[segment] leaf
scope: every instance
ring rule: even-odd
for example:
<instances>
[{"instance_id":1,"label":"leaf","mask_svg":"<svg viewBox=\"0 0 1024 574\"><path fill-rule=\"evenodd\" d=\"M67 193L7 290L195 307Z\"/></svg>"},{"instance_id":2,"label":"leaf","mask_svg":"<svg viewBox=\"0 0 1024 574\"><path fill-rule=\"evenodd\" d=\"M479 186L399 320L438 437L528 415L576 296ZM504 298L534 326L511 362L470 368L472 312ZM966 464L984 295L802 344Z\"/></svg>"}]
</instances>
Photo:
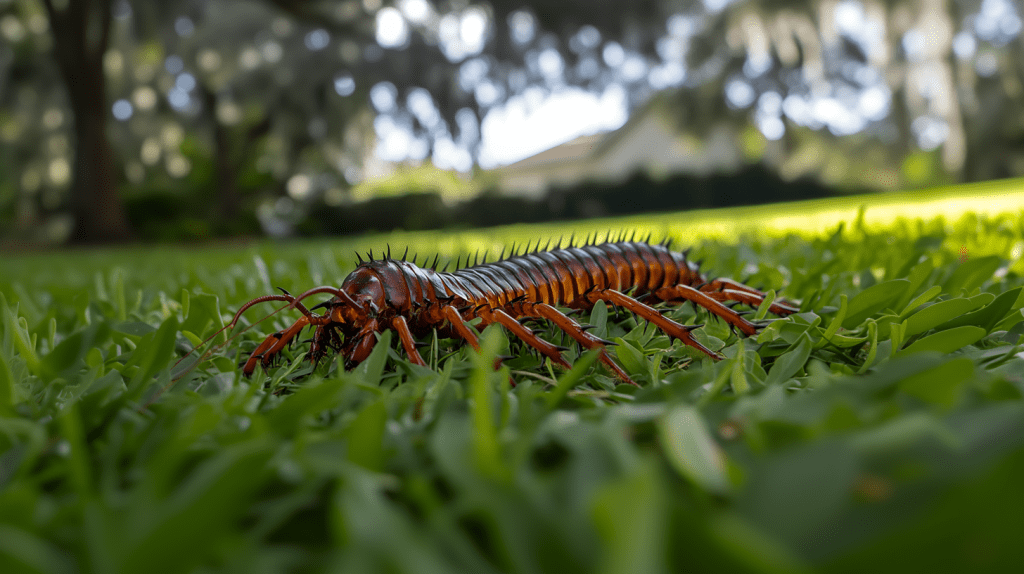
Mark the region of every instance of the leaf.
<instances>
[{"instance_id":1,"label":"leaf","mask_svg":"<svg viewBox=\"0 0 1024 574\"><path fill-rule=\"evenodd\" d=\"M197 294L187 294L183 292L182 300L187 302L183 311L187 313L186 317L181 326L181 331L188 331L202 336L212 322L218 328L223 327L223 323L219 308L219 298L215 295L203 293Z\"/></svg>"},{"instance_id":2,"label":"leaf","mask_svg":"<svg viewBox=\"0 0 1024 574\"><path fill-rule=\"evenodd\" d=\"M750 385L746 377L744 343L741 338L737 344L736 356L732 359L732 371L730 377L730 383L734 393L738 395L747 394L750 390Z\"/></svg>"},{"instance_id":3,"label":"leaf","mask_svg":"<svg viewBox=\"0 0 1024 574\"><path fill-rule=\"evenodd\" d=\"M949 448L956 448L960 441L950 430L932 414L924 412L913 412L886 422L880 426L863 430L852 437L850 444L856 451L866 454L876 454L898 452L923 439L932 438Z\"/></svg>"},{"instance_id":4,"label":"leaf","mask_svg":"<svg viewBox=\"0 0 1024 574\"><path fill-rule=\"evenodd\" d=\"M488 328L480 337L480 353L473 353L473 369L469 380L471 401L470 406L473 432L472 443L478 468L485 475L498 480L504 480L508 478L509 473L502 456L500 444L498 440L494 413L492 380L494 376L494 360L498 353L499 346L502 340L502 333L496 328ZM507 369L502 369L501 373L507 373Z\"/></svg>"},{"instance_id":5,"label":"leaf","mask_svg":"<svg viewBox=\"0 0 1024 574\"><path fill-rule=\"evenodd\" d=\"M900 319L904 319L913 311L918 307L931 300L940 294L942 290L941 287L936 285L931 287L915 299L906 305L904 309L899 315Z\"/></svg>"},{"instance_id":6,"label":"leaf","mask_svg":"<svg viewBox=\"0 0 1024 574\"><path fill-rule=\"evenodd\" d=\"M176 316L171 316L163 322L158 330L142 338L126 366L137 365L139 369L128 384L129 394L138 398L159 370L169 368L168 362L174 352L178 322Z\"/></svg>"},{"instance_id":7,"label":"leaf","mask_svg":"<svg viewBox=\"0 0 1024 574\"><path fill-rule=\"evenodd\" d=\"M672 409L658 421L659 434L667 459L680 474L708 491L719 494L728 493L731 489L727 474L724 454L709 432L706 423L699 411L689 405L681 405Z\"/></svg>"},{"instance_id":8,"label":"leaf","mask_svg":"<svg viewBox=\"0 0 1024 574\"><path fill-rule=\"evenodd\" d=\"M51 379L75 367L84 366L84 360L87 353L99 343L108 339L110 330L105 322L97 322L81 331L77 332L67 337L42 360L42 367Z\"/></svg>"},{"instance_id":9,"label":"leaf","mask_svg":"<svg viewBox=\"0 0 1024 574\"><path fill-rule=\"evenodd\" d=\"M353 373L361 375L361 380L364 384L375 385L380 383L391 343L392 334L390 330L386 330L381 333L376 334L377 340L373 349L368 357L353 370Z\"/></svg>"},{"instance_id":10,"label":"leaf","mask_svg":"<svg viewBox=\"0 0 1024 574\"><path fill-rule=\"evenodd\" d=\"M899 356L926 351L936 351L940 353L950 353L980 340L987 334L985 329L974 326L962 326L938 332L918 340L905 349L899 352Z\"/></svg>"},{"instance_id":11,"label":"leaf","mask_svg":"<svg viewBox=\"0 0 1024 574\"><path fill-rule=\"evenodd\" d=\"M547 406L549 410L554 409L561 401L568 392L577 384L584 374L588 372L600 355L602 349L591 349L579 357L571 369L559 378L555 388L550 391L546 397Z\"/></svg>"},{"instance_id":12,"label":"leaf","mask_svg":"<svg viewBox=\"0 0 1024 574\"><path fill-rule=\"evenodd\" d=\"M912 268L908 273L906 278L910 281L910 285L904 294L896 304L895 308L904 307L911 310L925 301L929 300L936 295L932 295L925 298L936 286L934 286L920 296L912 303L908 303L913 295L929 277L934 270L934 264L930 257L926 257ZM941 288L937 291L941 293Z\"/></svg>"},{"instance_id":13,"label":"leaf","mask_svg":"<svg viewBox=\"0 0 1024 574\"><path fill-rule=\"evenodd\" d=\"M607 338L607 331L608 311L607 306L604 301L599 301L594 304L590 314L589 323L594 326L593 331L594 335L600 338Z\"/></svg>"},{"instance_id":14,"label":"leaf","mask_svg":"<svg viewBox=\"0 0 1024 574\"><path fill-rule=\"evenodd\" d=\"M648 374L649 370L647 366L647 361L642 352L622 338L616 338L616 355L628 374L633 375Z\"/></svg>"},{"instance_id":15,"label":"leaf","mask_svg":"<svg viewBox=\"0 0 1024 574\"><path fill-rule=\"evenodd\" d=\"M987 332L991 332L1007 315L1016 303L1023 288L1019 287L999 295L987 305L979 310L956 317L939 326L943 329L964 325L975 325L983 328Z\"/></svg>"},{"instance_id":16,"label":"leaf","mask_svg":"<svg viewBox=\"0 0 1024 574\"><path fill-rule=\"evenodd\" d=\"M789 380L806 365L808 359L811 351L811 344L808 336L805 332L800 338L797 344L788 351L776 359L769 372L766 381L766 385L772 385L784 383Z\"/></svg>"},{"instance_id":17,"label":"leaf","mask_svg":"<svg viewBox=\"0 0 1024 574\"><path fill-rule=\"evenodd\" d=\"M219 545L223 543L223 533L231 530L251 509L251 498L264 485L269 459L275 451L262 441L250 441L225 447L189 474L171 496L157 505L135 505L128 508L136 515L126 522L135 525L131 536L117 547L121 550L118 572L137 572L158 570L164 572L185 572L194 570L217 554Z\"/></svg>"},{"instance_id":18,"label":"leaf","mask_svg":"<svg viewBox=\"0 0 1024 574\"><path fill-rule=\"evenodd\" d=\"M666 532L669 504L665 486L656 465L649 463L640 465L630 476L604 481L594 493L591 499L591 513L593 525L602 542L599 573L611 573L628 572L642 574L656 574L664 571Z\"/></svg>"},{"instance_id":19,"label":"leaf","mask_svg":"<svg viewBox=\"0 0 1024 574\"><path fill-rule=\"evenodd\" d=\"M848 308L848 296L844 294L840 296L840 307L836 315L832 320L821 338L814 346L816 348L821 348L832 341L833 337L837 334L840 327L847 314Z\"/></svg>"},{"instance_id":20,"label":"leaf","mask_svg":"<svg viewBox=\"0 0 1024 574\"><path fill-rule=\"evenodd\" d=\"M848 316L842 323L844 328L851 329L863 323L865 319L886 308L900 297L910 285L910 281L906 279L896 279L877 284L864 290L853 297L849 304Z\"/></svg>"},{"instance_id":21,"label":"leaf","mask_svg":"<svg viewBox=\"0 0 1024 574\"><path fill-rule=\"evenodd\" d=\"M336 406L338 401L338 397L344 388L343 383L316 381L303 386L279 404L269 413L267 418L269 427L284 436L289 437L300 429L307 416L312 416Z\"/></svg>"},{"instance_id":22,"label":"leaf","mask_svg":"<svg viewBox=\"0 0 1024 574\"><path fill-rule=\"evenodd\" d=\"M6 566L12 569L4 571L13 573L18 572L65 572L72 573L78 571L65 551L43 537L26 530L7 524L0 524L0 558L5 557L9 560L0 559L0 565Z\"/></svg>"},{"instance_id":23,"label":"leaf","mask_svg":"<svg viewBox=\"0 0 1024 574\"><path fill-rule=\"evenodd\" d=\"M387 416L385 404L381 401L376 401L366 406L361 410L347 430L348 444L348 459L353 462L373 471L380 472L384 470L385 456L383 448L383 441Z\"/></svg>"},{"instance_id":24,"label":"leaf","mask_svg":"<svg viewBox=\"0 0 1024 574\"><path fill-rule=\"evenodd\" d=\"M12 407L16 404L18 395L16 391L13 374L5 357L5 352L0 348L0 414L7 414L12 412Z\"/></svg>"},{"instance_id":25,"label":"leaf","mask_svg":"<svg viewBox=\"0 0 1024 574\"><path fill-rule=\"evenodd\" d=\"M137 337L141 337L157 330L156 328L147 323L135 321L128 321L117 323L111 326L112 330L121 333Z\"/></svg>"},{"instance_id":26,"label":"leaf","mask_svg":"<svg viewBox=\"0 0 1024 574\"><path fill-rule=\"evenodd\" d=\"M878 348L877 325L875 321L868 321L868 354L864 362L858 370L859 375L865 373L874 363L877 357Z\"/></svg>"},{"instance_id":27,"label":"leaf","mask_svg":"<svg viewBox=\"0 0 1024 574\"><path fill-rule=\"evenodd\" d=\"M754 320L757 321L764 319L776 297L776 293L775 290L768 290L764 295L762 302L759 305L755 313Z\"/></svg>"},{"instance_id":28,"label":"leaf","mask_svg":"<svg viewBox=\"0 0 1024 574\"><path fill-rule=\"evenodd\" d=\"M897 385L900 390L927 402L936 404L945 408L949 408L955 405L963 393L965 384L973 377L975 369L973 360L966 357L958 357L944 364L924 372L913 375L902 381Z\"/></svg>"},{"instance_id":29,"label":"leaf","mask_svg":"<svg viewBox=\"0 0 1024 574\"><path fill-rule=\"evenodd\" d=\"M973 258L963 263L952 273L943 286L944 292L954 295L958 295L963 291L969 293L981 286L984 282L992 279L995 272L1003 263L1002 258L995 256L987 256L985 257Z\"/></svg>"},{"instance_id":30,"label":"leaf","mask_svg":"<svg viewBox=\"0 0 1024 574\"><path fill-rule=\"evenodd\" d=\"M0 307L2 307L2 316L6 331L13 342L15 351L25 362L30 372L41 376L43 368L36 353L34 344L30 334L20 321L20 317L16 315L17 309L8 306L5 296L0 291Z\"/></svg>"},{"instance_id":31,"label":"leaf","mask_svg":"<svg viewBox=\"0 0 1024 574\"><path fill-rule=\"evenodd\" d=\"M849 501L851 488L856 478L858 460L846 445L836 440L822 440L808 444L804 444L761 459L751 471L746 487L737 505L739 510L756 525L766 530L782 542L795 545L802 541L819 537L822 530L835 523Z\"/></svg>"},{"instance_id":32,"label":"leaf","mask_svg":"<svg viewBox=\"0 0 1024 574\"><path fill-rule=\"evenodd\" d=\"M982 301L972 298L955 298L936 303L913 314L904 321L906 328L905 334L909 337L932 329L946 322L980 306Z\"/></svg>"}]
</instances>

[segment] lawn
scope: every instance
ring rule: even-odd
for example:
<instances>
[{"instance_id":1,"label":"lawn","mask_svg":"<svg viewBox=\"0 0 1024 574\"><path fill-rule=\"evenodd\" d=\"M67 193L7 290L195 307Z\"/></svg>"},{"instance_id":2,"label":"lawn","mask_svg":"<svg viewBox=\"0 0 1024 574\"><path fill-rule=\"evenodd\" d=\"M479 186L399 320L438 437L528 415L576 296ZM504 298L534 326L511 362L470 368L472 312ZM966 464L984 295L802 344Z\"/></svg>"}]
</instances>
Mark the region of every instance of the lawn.
<instances>
[{"instance_id":1,"label":"lawn","mask_svg":"<svg viewBox=\"0 0 1024 574\"><path fill-rule=\"evenodd\" d=\"M449 233L439 232L281 243L5 254L0 286L0 572L719 572L1006 571L1019 566L1020 517L1024 514L1024 364L1019 343L1024 332L1024 185L1020 180L902 194ZM774 321L757 336L741 338L690 305L669 312L678 322L706 324L693 333L727 358L715 363L632 318L599 305L587 318L641 388L621 384L589 354L567 351L573 370L554 369L496 328L484 331L482 354L435 336L422 351L431 368L413 366L386 333L368 360L347 373L334 360L312 368L297 345L283 364L246 380L237 366L263 337L297 318L269 304L248 311L241 328L215 336L201 361L178 359L225 324L242 302L282 287L294 293L321 284L338 285L354 267L356 251L391 249L450 260L546 237L612 230L671 238L713 275L733 277L801 302L801 313ZM540 336L558 343L558 330L538 323ZM496 355L514 355L499 372L490 368Z\"/></svg>"}]
</instances>

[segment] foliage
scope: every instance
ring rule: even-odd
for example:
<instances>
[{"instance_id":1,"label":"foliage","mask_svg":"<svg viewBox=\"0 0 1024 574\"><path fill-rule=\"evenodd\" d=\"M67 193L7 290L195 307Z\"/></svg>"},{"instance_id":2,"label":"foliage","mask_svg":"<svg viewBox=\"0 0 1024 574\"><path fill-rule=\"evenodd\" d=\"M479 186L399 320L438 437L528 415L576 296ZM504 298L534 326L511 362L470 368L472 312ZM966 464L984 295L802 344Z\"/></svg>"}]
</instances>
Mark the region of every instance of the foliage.
<instances>
[{"instance_id":1,"label":"foliage","mask_svg":"<svg viewBox=\"0 0 1024 574\"><path fill-rule=\"evenodd\" d=\"M868 3L777 0L769 2L589 1L309 0L131 2L127 0L0 1L0 180L0 218L9 239L101 241L173 235L150 220L124 221L133 196L171 182L175 187L210 189L197 198L190 236L231 235L252 226L222 224L243 214L284 218L322 199L341 203L353 184L368 179L378 137L386 160L436 161L438 165L468 170L474 158L486 165L512 160L506 150L528 150L510 128L522 125L530 138L554 143L555 121L535 127L526 119L553 96L576 95L622 101L623 112L635 109L658 91L673 112L664 122L683 139L700 143L692 153L714 158L695 165L742 157L766 161L790 180L805 175L839 186L914 187L956 180L981 180L1024 173L1019 85L1023 76L1020 8L1009 0ZM401 33L390 43L377 38L387 20Z\"/></svg>"},{"instance_id":2,"label":"foliage","mask_svg":"<svg viewBox=\"0 0 1024 574\"><path fill-rule=\"evenodd\" d=\"M335 363L311 369L296 346L291 363L245 380L234 362L289 318L280 313L234 338L216 336L217 352L177 379L191 364L176 359L223 325L242 301L274 290L338 283L352 267L348 250L399 244L452 259L477 246L560 233L553 225L458 235L412 234L337 242L188 249L96 251L12 256L0 287L0 571L361 571L748 571L752 572L972 570L1004 571L1017 562L1017 520L1024 509L1017 479L1024 470L1024 365L1020 356L1024 225L1019 215L971 215L871 225L865 217L810 238L765 226L736 240L724 232L693 241L686 213L666 229L712 272L741 278L802 302L802 311L745 340L688 306L673 312L681 321L707 323L695 332L728 358L713 364L646 327L597 307L589 318L600 336L617 340L617 356L643 388L621 386L586 354L567 372L554 373L496 329L484 332L482 354L435 339L424 353L433 368L411 366L385 335L369 359L349 373ZM518 358L508 362L518 385L510 389L508 368L492 372L492 358L510 349ZM789 212L788 207L757 207L763 222ZM719 216L743 221L737 209Z\"/></svg>"}]
</instances>

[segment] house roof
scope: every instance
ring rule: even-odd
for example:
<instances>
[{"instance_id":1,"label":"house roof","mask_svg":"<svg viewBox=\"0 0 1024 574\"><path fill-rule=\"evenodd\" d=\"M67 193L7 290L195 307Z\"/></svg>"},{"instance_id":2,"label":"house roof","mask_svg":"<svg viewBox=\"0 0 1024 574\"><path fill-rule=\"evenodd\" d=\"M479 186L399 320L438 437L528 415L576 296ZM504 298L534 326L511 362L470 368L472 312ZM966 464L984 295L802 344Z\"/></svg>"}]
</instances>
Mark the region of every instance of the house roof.
<instances>
[{"instance_id":1,"label":"house roof","mask_svg":"<svg viewBox=\"0 0 1024 574\"><path fill-rule=\"evenodd\" d=\"M593 151L607 135L606 133L595 134L582 136L506 166L502 169L513 170L531 169L548 165L581 160L590 155Z\"/></svg>"},{"instance_id":2,"label":"house roof","mask_svg":"<svg viewBox=\"0 0 1024 574\"><path fill-rule=\"evenodd\" d=\"M616 144L634 130L640 124L647 120L647 116L656 108L660 108L666 97L667 91L655 95L639 108L632 113L626 123L616 130L589 135L582 136L501 168L504 171L512 171L529 170L563 163L580 161L605 152Z\"/></svg>"}]
</instances>

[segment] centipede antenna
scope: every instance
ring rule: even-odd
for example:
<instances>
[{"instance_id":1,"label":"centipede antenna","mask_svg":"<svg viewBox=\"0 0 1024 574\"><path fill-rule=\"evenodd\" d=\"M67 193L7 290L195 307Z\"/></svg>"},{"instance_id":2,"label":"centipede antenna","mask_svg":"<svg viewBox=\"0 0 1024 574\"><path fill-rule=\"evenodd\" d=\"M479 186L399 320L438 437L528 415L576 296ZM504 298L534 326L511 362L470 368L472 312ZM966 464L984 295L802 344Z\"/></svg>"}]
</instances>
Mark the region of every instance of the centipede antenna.
<instances>
[{"instance_id":1,"label":"centipede antenna","mask_svg":"<svg viewBox=\"0 0 1024 574\"><path fill-rule=\"evenodd\" d=\"M404 253L403 252L402 261L406 261L406 258L408 254L409 248L408 246L407 246Z\"/></svg>"}]
</instances>

